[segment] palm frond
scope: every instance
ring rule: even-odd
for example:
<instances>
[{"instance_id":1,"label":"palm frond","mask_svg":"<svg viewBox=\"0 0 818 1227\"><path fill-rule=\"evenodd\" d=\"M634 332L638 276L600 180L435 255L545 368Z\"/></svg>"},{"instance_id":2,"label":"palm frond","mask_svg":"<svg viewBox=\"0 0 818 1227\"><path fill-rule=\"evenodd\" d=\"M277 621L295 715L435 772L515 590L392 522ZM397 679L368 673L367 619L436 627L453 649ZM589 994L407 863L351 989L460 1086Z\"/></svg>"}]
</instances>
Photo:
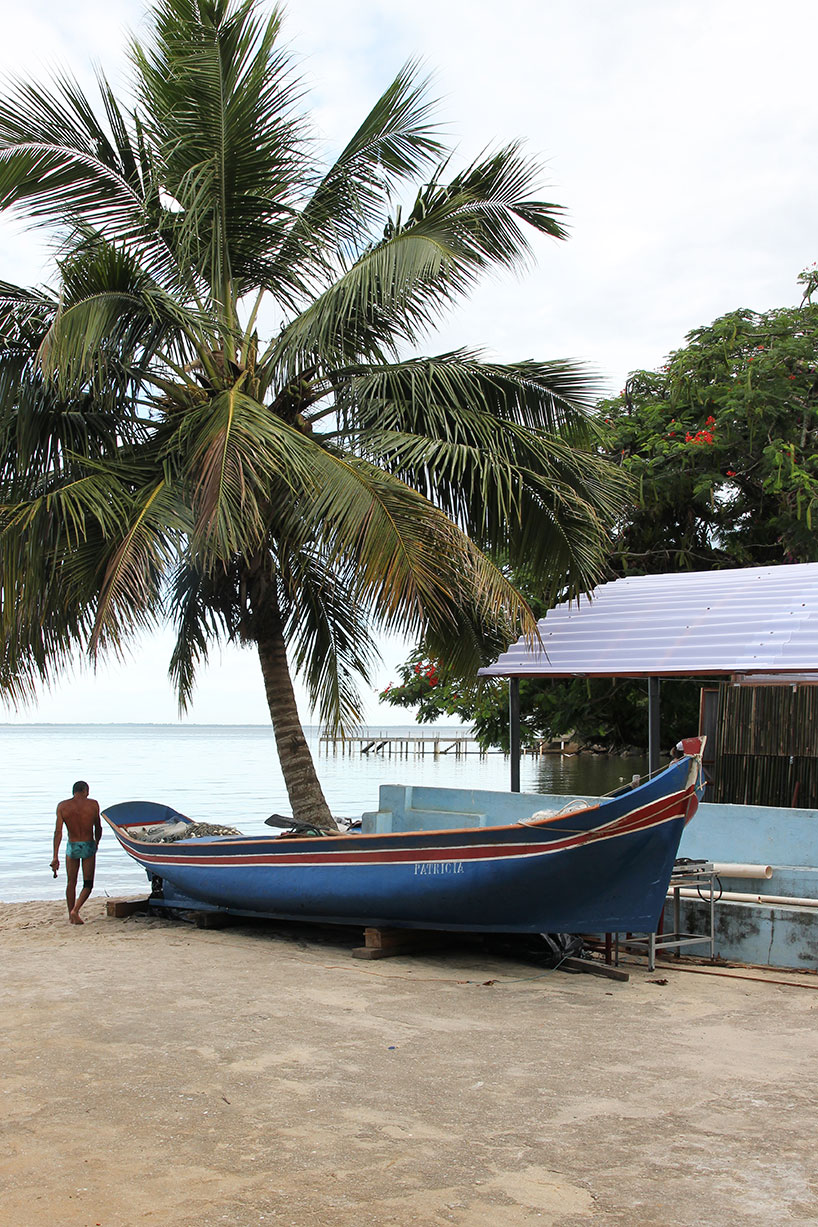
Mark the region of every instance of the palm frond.
<instances>
[{"instance_id":1,"label":"palm frond","mask_svg":"<svg viewBox=\"0 0 818 1227\"><path fill-rule=\"evenodd\" d=\"M368 248L283 330L271 350L270 360L290 375L320 355L324 362L344 365L357 360L378 362L395 355L400 343L416 343L457 297L469 291L489 268L513 266L528 257L529 246L521 221L561 238L565 233L557 220L561 207L529 200L539 168L513 144L454 178L450 184L442 185L436 179L419 193L410 216L404 223L399 216L387 225L383 239Z\"/></svg>"},{"instance_id":2,"label":"palm frond","mask_svg":"<svg viewBox=\"0 0 818 1227\"><path fill-rule=\"evenodd\" d=\"M180 510L172 484L163 476L160 480L151 482L136 491L129 500L128 513L123 525L121 516L116 533L105 551L95 550L96 559L105 561L89 650L94 655L110 643L119 643L123 636L138 628L148 627L161 611L164 579L177 553L177 540L189 525Z\"/></svg>"},{"instance_id":3,"label":"palm frond","mask_svg":"<svg viewBox=\"0 0 818 1227\"><path fill-rule=\"evenodd\" d=\"M271 486L293 502L316 482L312 463L318 450L314 442L273 415L236 386L213 397L208 402L186 414L175 435L166 442L167 453L179 456L195 514L193 537L195 551L201 551L203 566L227 559L236 554L247 556L259 547L269 526Z\"/></svg>"},{"instance_id":4,"label":"palm frond","mask_svg":"<svg viewBox=\"0 0 818 1227\"><path fill-rule=\"evenodd\" d=\"M333 567L354 564L355 580L354 597L362 607L369 608L376 623L387 631L421 634L427 625L447 626L454 632L464 608L478 606L487 619L497 618L507 608L513 620L531 629L533 623L525 601L490 560L439 509L395 477L359 458L321 454L316 460L316 475L320 477L314 498L299 507L300 521Z\"/></svg>"},{"instance_id":5,"label":"palm frond","mask_svg":"<svg viewBox=\"0 0 818 1227\"><path fill-rule=\"evenodd\" d=\"M439 507L482 548L518 567L534 567L553 577L556 591L565 583L578 592L593 582L623 495L623 483L613 478L599 454L600 431L597 420L588 412L594 381L579 365L567 363L518 363L504 366L481 362L474 353L461 352L377 367L348 368L335 374L339 441L399 477Z\"/></svg>"},{"instance_id":6,"label":"palm frond","mask_svg":"<svg viewBox=\"0 0 818 1227\"><path fill-rule=\"evenodd\" d=\"M355 600L356 580L351 567L331 567L319 552L306 544L300 550L283 558L279 555L280 603L285 616L285 636L290 647L294 668L306 681L310 704L323 725L335 729L348 728L361 720L359 681L368 682L378 654L372 636L368 612Z\"/></svg>"},{"instance_id":7,"label":"palm frond","mask_svg":"<svg viewBox=\"0 0 818 1227\"><path fill-rule=\"evenodd\" d=\"M184 713L189 707L193 696L197 670L208 661L211 646L221 639L232 637L231 617L236 605L236 590L228 573L208 573L193 565L188 557L183 556L172 573L168 604L171 621L177 633L169 667L169 675L177 694L180 713Z\"/></svg>"},{"instance_id":8,"label":"palm frond","mask_svg":"<svg viewBox=\"0 0 818 1227\"><path fill-rule=\"evenodd\" d=\"M366 436L366 453L425 495L463 529L480 548L506 559L515 570L529 568L551 577L557 592L566 584L574 591L584 591L595 582L608 541L608 532L619 510L625 483L612 479L608 465L595 451L584 452L551 433L524 431L518 425L484 419L479 425L480 442L452 442L388 432Z\"/></svg>"},{"instance_id":9,"label":"palm frond","mask_svg":"<svg viewBox=\"0 0 818 1227\"><path fill-rule=\"evenodd\" d=\"M290 53L277 46L282 16L276 7L265 21L259 17L259 0L251 0L232 6L216 1L198 6L185 0L162 0L154 7L152 39L144 46L133 41L131 49L144 115L144 128L160 165L163 186L180 205L176 237L179 251L205 275L214 300L228 319L235 298L258 282L259 271L271 268L265 257L278 249L306 180L306 162L300 121L294 110L299 88L292 75Z\"/></svg>"},{"instance_id":10,"label":"palm frond","mask_svg":"<svg viewBox=\"0 0 818 1227\"><path fill-rule=\"evenodd\" d=\"M270 281L274 286L298 267L305 292L331 271L336 252L358 252L362 236L384 225L392 193L403 181L421 173L444 153L431 117L435 103L428 98L428 81L420 77L418 63L410 60L395 77L297 213L283 243Z\"/></svg>"},{"instance_id":11,"label":"palm frond","mask_svg":"<svg viewBox=\"0 0 818 1227\"><path fill-rule=\"evenodd\" d=\"M285 328L264 357L264 364L286 381L317 360L330 369L359 361L381 362L395 356L400 341L414 342L442 313L448 297L446 283L456 280L456 253L447 246L448 234L434 233L430 225L425 232L405 232L371 250L347 270ZM443 291L437 296L430 293L432 284L439 284Z\"/></svg>"},{"instance_id":12,"label":"palm frond","mask_svg":"<svg viewBox=\"0 0 818 1227\"><path fill-rule=\"evenodd\" d=\"M59 472L49 480L34 481L34 493L25 498L0 503L0 554L2 558L2 600L0 604L0 634L5 644L3 669L11 697L17 699L32 693L37 680L49 680L76 657L77 651L91 643L100 588L99 558L127 518L130 500L126 491L100 466L67 455L64 466L68 477ZM144 622L141 611L124 610L124 624L131 628ZM114 634L108 644L116 650L120 637ZM4 496L15 488L4 483Z\"/></svg>"},{"instance_id":13,"label":"palm frond","mask_svg":"<svg viewBox=\"0 0 818 1227\"><path fill-rule=\"evenodd\" d=\"M26 215L33 223L69 235L78 228L103 232L109 241L138 251L142 264L169 289L189 293L192 285L163 232L169 216L161 204L153 159L138 137L134 138L105 78L98 76L103 105L112 133L98 117L78 83L65 73L48 89L33 83L11 80L0 102L0 208L14 208Z\"/></svg>"},{"instance_id":14,"label":"palm frond","mask_svg":"<svg viewBox=\"0 0 818 1227\"><path fill-rule=\"evenodd\" d=\"M87 602L69 603L65 597L60 559L66 555L53 549L54 530L47 515L27 517L24 505L0 505L0 645L0 697L16 706L36 698L39 684L51 681L75 659L78 644L88 640L93 619L92 607Z\"/></svg>"},{"instance_id":15,"label":"palm frond","mask_svg":"<svg viewBox=\"0 0 818 1227\"><path fill-rule=\"evenodd\" d=\"M38 351L39 364L44 374L55 382L62 396L74 394L90 384L99 395L115 386L122 392L142 382L147 372L172 354L208 353L218 342L211 321L196 308L190 309L156 283L130 251L105 241L97 232L76 236L71 251L59 263L64 287L47 330L43 332Z\"/></svg>"},{"instance_id":16,"label":"palm frond","mask_svg":"<svg viewBox=\"0 0 818 1227\"><path fill-rule=\"evenodd\" d=\"M435 356L408 359L400 362L352 366L331 373L341 429L354 433L377 429L401 431L452 441L478 441L479 422L489 417L535 430L556 431L580 445L596 444L601 434L593 409L601 393L601 381L581 363L561 360L502 364L485 361L477 352L463 349Z\"/></svg>"}]
</instances>

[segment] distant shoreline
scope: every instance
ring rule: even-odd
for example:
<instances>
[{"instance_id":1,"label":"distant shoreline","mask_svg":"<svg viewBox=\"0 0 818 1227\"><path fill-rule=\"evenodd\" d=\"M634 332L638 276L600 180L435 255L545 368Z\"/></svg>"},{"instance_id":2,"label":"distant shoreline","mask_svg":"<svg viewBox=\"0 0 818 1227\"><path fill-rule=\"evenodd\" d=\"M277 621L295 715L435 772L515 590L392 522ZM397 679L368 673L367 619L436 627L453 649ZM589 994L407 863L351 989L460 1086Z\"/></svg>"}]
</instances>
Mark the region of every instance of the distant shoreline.
<instances>
[{"instance_id":1,"label":"distant shoreline","mask_svg":"<svg viewBox=\"0 0 818 1227\"><path fill-rule=\"evenodd\" d=\"M235 728L272 729L272 722L239 723L185 722L117 721L78 722L68 721L0 721L0 729L27 728L53 728L68 729L91 728L119 728L230 729ZM356 733L349 732L349 736L373 735L390 730L410 730L421 732L428 729L430 733L451 732L467 737L473 733L472 726L423 724L385 724L361 725ZM304 724L305 731L320 732L322 726L313 724Z\"/></svg>"}]
</instances>

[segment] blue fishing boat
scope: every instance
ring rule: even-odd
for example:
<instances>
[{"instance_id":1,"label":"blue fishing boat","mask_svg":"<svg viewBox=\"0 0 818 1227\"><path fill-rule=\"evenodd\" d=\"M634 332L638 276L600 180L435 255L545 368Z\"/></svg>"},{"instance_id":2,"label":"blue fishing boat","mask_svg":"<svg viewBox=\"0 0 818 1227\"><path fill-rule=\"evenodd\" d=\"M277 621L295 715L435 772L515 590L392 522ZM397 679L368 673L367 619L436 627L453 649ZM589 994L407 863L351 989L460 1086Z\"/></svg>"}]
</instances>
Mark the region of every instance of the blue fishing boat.
<instances>
[{"instance_id":1,"label":"blue fishing boat","mask_svg":"<svg viewBox=\"0 0 818 1227\"><path fill-rule=\"evenodd\" d=\"M695 811L702 788L701 739L684 742L685 754L651 779L606 798L553 813L534 812L513 823L377 833L348 832L332 836L302 830L287 834L186 836L186 828L197 829L193 821L168 806L134 800L110 806L102 814L124 850L144 868L152 885L152 902L155 907L221 910L231 914L373 926L475 931L580 933L654 930L661 912L683 829ZM162 841L166 831L175 842Z\"/></svg>"}]
</instances>

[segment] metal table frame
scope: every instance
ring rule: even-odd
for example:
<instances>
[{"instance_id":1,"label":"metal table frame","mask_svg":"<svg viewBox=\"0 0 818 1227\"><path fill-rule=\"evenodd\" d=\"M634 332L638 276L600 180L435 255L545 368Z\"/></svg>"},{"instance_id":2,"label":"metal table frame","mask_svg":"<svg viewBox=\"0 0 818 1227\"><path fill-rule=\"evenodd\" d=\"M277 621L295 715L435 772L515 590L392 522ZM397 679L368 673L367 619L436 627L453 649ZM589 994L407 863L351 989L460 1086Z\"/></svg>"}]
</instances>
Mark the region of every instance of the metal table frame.
<instances>
[{"instance_id":1,"label":"metal table frame","mask_svg":"<svg viewBox=\"0 0 818 1227\"><path fill-rule=\"evenodd\" d=\"M717 875L711 862L701 861L678 861L670 878L668 895L673 901L673 931L669 933L657 932L642 935L626 934L623 939L619 933L615 934L614 962L618 965L620 947L638 950L647 952L649 972L655 970L657 951L674 950L679 958L681 946L709 944L711 962L715 960L715 912ZM709 930L705 935L681 932L681 892L682 888L696 888L701 898L708 906L709 918Z\"/></svg>"}]
</instances>

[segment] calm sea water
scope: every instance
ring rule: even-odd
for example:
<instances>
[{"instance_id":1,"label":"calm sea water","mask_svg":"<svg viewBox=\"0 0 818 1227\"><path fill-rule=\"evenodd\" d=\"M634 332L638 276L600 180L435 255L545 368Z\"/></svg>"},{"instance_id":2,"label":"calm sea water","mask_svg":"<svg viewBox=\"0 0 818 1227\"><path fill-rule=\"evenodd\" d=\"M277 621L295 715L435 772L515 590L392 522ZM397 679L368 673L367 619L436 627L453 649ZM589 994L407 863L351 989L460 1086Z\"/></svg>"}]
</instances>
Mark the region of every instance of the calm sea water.
<instances>
[{"instance_id":1,"label":"calm sea water","mask_svg":"<svg viewBox=\"0 0 818 1227\"><path fill-rule=\"evenodd\" d=\"M134 725L31 725L0 725L0 758L5 782L0 797L0 898L4 901L57 898L64 894L64 867L57 882L49 870L56 806L79 777L88 781L102 808L117 802L138 799L162 802L197 820L229 823L249 834L270 833L262 822L271 812L291 813L270 726ZM324 791L333 813L350 818L377 807L379 785L393 783L505 790L509 788L509 759L500 753L455 755L362 755L359 750L328 750L319 745L317 729L307 730ZM585 756L574 758L553 755L523 758L520 786L524 792L602 794L646 767L644 760ZM146 876L121 850L105 825L97 862L95 893L116 895L145 889ZM395 735L432 735L432 730L416 726L372 730ZM447 729L433 731L445 738Z\"/></svg>"}]
</instances>

